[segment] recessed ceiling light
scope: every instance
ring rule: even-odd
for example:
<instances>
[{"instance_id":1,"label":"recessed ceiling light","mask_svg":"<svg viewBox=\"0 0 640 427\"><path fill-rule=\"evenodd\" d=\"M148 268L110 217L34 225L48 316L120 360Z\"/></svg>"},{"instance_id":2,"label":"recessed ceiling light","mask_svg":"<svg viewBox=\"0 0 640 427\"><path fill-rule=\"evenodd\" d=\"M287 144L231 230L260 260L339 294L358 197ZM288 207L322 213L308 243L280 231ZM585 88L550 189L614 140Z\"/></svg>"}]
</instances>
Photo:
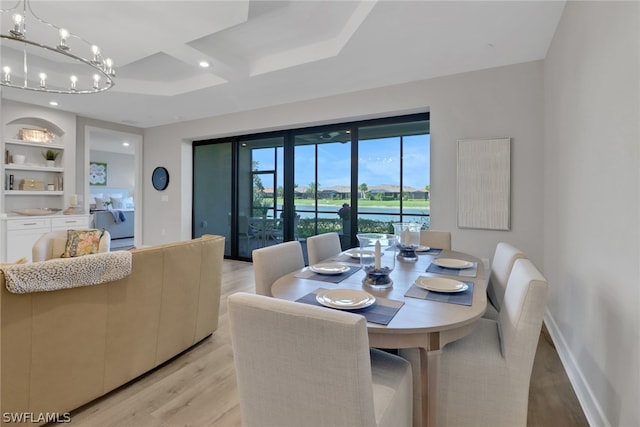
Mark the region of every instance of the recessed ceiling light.
<instances>
[{"instance_id":1,"label":"recessed ceiling light","mask_svg":"<svg viewBox=\"0 0 640 427\"><path fill-rule=\"evenodd\" d=\"M57 106L59 105L57 101L51 101L50 100L49 105L53 106Z\"/></svg>"},{"instance_id":2,"label":"recessed ceiling light","mask_svg":"<svg viewBox=\"0 0 640 427\"><path fill-rule=\"evenodd\" d=\"M200 67L205 68L207 68L211 65L206 61L200 61L199 63Z\"/></svg>"},{"instance_id":3,"label":"recessed ceiling light","mask_svg":"<svg viewBox=\"0 0 640 427\"><path fill-rule=\"evenodd\" d=\"M128 147L130 144L126 141L122 143L123 146Z\"/></svg>"}]
</instances>

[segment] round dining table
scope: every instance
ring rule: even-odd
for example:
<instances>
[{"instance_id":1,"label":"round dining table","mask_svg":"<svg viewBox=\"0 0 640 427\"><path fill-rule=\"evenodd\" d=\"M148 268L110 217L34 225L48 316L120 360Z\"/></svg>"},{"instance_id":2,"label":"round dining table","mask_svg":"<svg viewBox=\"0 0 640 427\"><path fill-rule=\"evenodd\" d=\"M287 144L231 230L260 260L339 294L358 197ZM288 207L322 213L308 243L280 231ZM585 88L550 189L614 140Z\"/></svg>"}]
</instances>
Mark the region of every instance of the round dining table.
<instances>
[{"instance_id":1,"label":"round dining table","mask_svg":"<svg viewBox=\"0 0 640 427\"><path fill-rule=\"evenodd\" d=\"M406 261L396 258L395 266L390 276L394 283L387 289L375 289L362 283L365 273L363 269L358 269L337 283L325 281L329 277L313 274L308 267L288 274L276 280L271 289L273 297L294 301L301 300L323 290L342 289L363 290L376 298L376 303L388 302L401 307L387 324L367 322L370 347L386 349L396 349L412 363L414 382L414 426L434 426L436 405L437 370L441 349L448 343L465 336L473 330L478 319L482 317L487 307L486 291L488 279L488 273L479 259L466 253L444 250L432 249L425 252L417 252L417 261ZM473 284L470 305L432 300L419 297L405 296L411 289L415 291L414 282L420 277L440 277ZM354 271L360 266L356 256L357 249L338 254L322 262L351 266ZM437 259L469 261L474 267L462 269L437 268L432 262ZM382 256L395 256L393 251ZM436 271L428 273L427 269Z\"/></svg>"}]
</instances>

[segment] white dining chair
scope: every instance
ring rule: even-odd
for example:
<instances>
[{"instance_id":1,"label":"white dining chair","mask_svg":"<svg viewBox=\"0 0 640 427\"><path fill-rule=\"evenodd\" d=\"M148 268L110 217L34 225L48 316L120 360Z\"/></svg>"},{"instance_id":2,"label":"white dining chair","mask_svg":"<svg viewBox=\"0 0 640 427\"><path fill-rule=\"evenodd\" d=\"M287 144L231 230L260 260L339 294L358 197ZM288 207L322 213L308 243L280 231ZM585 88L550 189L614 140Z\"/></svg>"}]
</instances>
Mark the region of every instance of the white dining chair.
<instances>
[{"instance_id":1,"label":"white dining chair","mask_svg":"<svg viewBox=\"0 0 640 427\"><path fill-rule=\"evenodd\" d=\"M340 239L338 233L334 232L331 232L313 236L307 238L307 248L309 265L314 265L332 256L340 254L341 248Z\"/></svg>"},{"instance_id":2,"label":"white dining chair","mask_svg":"<svg viewBox=\"0 0 640 427\"><path fill-rule=\"evenodd\" d=\"M420 230L420 245L428 246L432 248L436 248L446 250L451 250L451 233L446 231Z\"/></svg>"},{"instance_id":3,"label":"white dining chair","mask_svg":"<svg viewBox=\"0 0 640 427\"><path fill-rule=\"evenodd\" d=\"M489 283L487 289L488 298L491 304L487 305L487 310L484 317L497 320L504 296L509 277L516 259L526 258L526 254L512 245L505 242L498 242L491 265L491 270Z\"/></svg>"},{"instance_id":4,"label":"white dining chair","mask_svg":"<svg viewBox=\"0 0 640 427\"><path fill-rule=\"evenodd\" d=\"M400 357L369 347L366 319L360 315L332 309L245 293L236 293L228 297L228 315L240 403L241 422L244 427L276 426L280 427L319 426L369 427L374 426L388 426L399 427L412 425L412 377L410 364Z\"/></svg>"},{"instance_id":5,"label":"white dining chair","mask_svg":"<svg viewBox=\"0 0 640 427\"><path fill-rule=\"evenodd\" d=\"M287 274L302 268L305 266L303 254L301 245L299 241L290 241L253 250L252 255L256 290L256 294L267 296L272 296L271 292L271 288L274 282L279 278Z\"/></svg>"},{"instance_id":6,"label":"white dining chair","mask_svg":"<svg viewBox=\"0 0 640 427\"><path fill-rule=\"evenodd\" d=\"M498 321L480 319L476 328L470 335L446 345L441 351L437 368L437 396L436 425L440 427L453 426L457 427L474 426L510 427L527 425L529 385L534 358L541 329L548 291L548 283L529 259L517 259L510 275Z\"/></svg>"}]
</instances>

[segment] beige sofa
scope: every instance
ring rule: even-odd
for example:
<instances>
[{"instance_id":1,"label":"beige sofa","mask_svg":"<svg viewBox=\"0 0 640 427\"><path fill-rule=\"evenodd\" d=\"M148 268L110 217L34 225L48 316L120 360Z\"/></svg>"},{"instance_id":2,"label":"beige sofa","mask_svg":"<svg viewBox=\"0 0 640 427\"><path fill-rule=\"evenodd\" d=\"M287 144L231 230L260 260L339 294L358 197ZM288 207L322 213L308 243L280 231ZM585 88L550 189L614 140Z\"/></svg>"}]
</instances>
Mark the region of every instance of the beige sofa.
<instances>
[{"instance_id":1,"label":"beige sofa","mask_svg":"<svg viewBox=\"0 0 640 427\"><path fill-rule=\"evenodd\" d=\"M195 240L132 250L132 274L123 279L103 284L46 292L11 294L5 286L5 275L0 271L1 359L1 422L6 423L7 414L30 413L34 418L43 413L65 413L93 400L139 376L202 340L217 329L218 321L224 241L222 236L204 236Z\"/></svg>"}]
</instances>

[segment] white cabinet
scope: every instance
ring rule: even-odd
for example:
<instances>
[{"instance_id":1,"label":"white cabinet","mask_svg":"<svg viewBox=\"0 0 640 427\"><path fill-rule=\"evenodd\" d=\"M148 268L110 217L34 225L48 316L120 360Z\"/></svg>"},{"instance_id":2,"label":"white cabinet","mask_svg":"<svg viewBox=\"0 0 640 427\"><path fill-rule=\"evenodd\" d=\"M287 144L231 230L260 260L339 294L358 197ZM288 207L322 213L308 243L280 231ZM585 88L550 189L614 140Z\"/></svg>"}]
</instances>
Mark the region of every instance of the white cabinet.
<instances>
[{"instance_id":1,"label":"white cabinet","mask_svg":"<svg viewBox=\"0 0 640 427\"><path fill-rule=\"evenodd\" d=\"M61 216L33 217L13 217L4 219L3 224L5 240L2 253L3 257L2 262L12 262L21 258L26 257L30 263L32 259L31 253L33 245L41 235L50 231L70 229L89 229L90 215L59 215Z\"/></svg>"}]
</instances>

